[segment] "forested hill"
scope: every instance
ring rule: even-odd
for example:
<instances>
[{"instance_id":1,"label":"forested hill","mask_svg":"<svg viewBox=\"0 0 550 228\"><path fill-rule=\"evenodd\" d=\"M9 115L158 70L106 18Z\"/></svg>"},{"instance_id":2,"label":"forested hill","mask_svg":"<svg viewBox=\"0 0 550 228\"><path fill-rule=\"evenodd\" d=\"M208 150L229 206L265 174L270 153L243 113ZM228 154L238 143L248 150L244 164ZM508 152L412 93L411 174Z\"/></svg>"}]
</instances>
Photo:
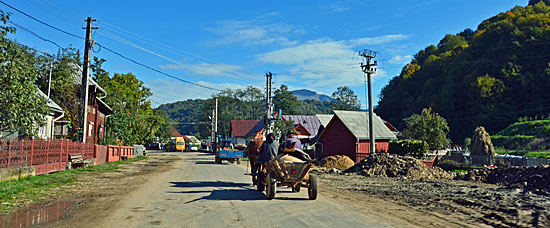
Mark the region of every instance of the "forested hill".
<instances>
[{"instance_id":1,"label":"forested hill","mask_svg":"<svg viewBox=\"0 0 550 228\"><path fill-rule=\"evenodd\" d=\"M204 123L209 121L208 117L213 107L213 103L211 99L206 100L200 99L191 100L188 100L165 104L160 105L157 109L161 110L167 113L170 118L174 121L174 128L178 130L181 134L190 135L194 135L198 134L204 137L207 136L210 126ZM219 107L219 129L227 134L229 129L229 120L236 119L261 119L264 114L264 101L260 100L253 103L257 111L253 114L247 115L250 110L244 102L234 99L220 98ZM332 109L330 106L330 102L314 100L304 100L299 102L296 108L297 113L305 115L320 114L332 114Z\"/></svg>"},{"instance_id":2,"label":"forested hill","mask_svg":"<svg viewBox=\"0 0 550 228\"><path fill-rule=\"evenodd\" d=\"M509 11L501 13L482 22L475 30L467 29L455 35L448 34L436 45L430 45L416 54L411 62L405 65L400 75L393 78L382 90L378 107L376 112L383 118L403 129L403 119L414 113L419 113L422 108L430 107L447 119L451 130L450 135L454 142L461 143L464 138L471 136L475 126L483 125L491 133L496 133L523 116L546 116L550 110L550 0L531 0L526 7L517 6Z\"/></svg>"}]
</instances>

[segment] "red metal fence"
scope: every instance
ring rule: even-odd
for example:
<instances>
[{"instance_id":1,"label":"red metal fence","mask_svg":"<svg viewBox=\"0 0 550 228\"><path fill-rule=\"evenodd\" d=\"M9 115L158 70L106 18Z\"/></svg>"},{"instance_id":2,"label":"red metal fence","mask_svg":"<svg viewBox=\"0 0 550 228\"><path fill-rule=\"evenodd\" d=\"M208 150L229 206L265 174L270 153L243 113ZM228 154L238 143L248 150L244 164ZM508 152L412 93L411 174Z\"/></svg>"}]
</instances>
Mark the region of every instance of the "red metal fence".
<instances>
[{"instance_id":1,"label":"red metal fence","mask_svg":"<svg viewBox=\"0 0 550 228\"><path fill-rule=\"evenodd\" d=\"M126 158L130 158L134 157L134 148L122 146L104 146L86 143L75 142L65 139L47 140L28 139L24 140L0 140L0 168L15 168L33 166L35 167L35 174L38 175L63 170L65 170L70 155L81 155L83 159L96 159L97 164L101 164L112 161L117 161ZM117 151L112 155L107 153L112 148Z\"/></svg>"}]
</instances>

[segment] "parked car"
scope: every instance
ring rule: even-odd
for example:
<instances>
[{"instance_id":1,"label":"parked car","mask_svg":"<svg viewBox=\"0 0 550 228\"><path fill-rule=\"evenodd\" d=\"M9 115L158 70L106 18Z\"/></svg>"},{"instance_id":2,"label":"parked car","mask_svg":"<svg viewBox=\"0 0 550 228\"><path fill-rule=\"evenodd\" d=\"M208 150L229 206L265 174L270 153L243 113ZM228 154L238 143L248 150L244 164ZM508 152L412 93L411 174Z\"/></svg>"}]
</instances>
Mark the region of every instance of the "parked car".
<instances>
[{"instance_id":1,"label":"parked car","mask_svg":"<svg viewBox=\"0 0 550 228\"><path fill-rule=\"evenodd\" d=\"M162 149L160 143L150 143L148 144L144 147L148 150L160 150Z\"/></svg>"}]
</instances>

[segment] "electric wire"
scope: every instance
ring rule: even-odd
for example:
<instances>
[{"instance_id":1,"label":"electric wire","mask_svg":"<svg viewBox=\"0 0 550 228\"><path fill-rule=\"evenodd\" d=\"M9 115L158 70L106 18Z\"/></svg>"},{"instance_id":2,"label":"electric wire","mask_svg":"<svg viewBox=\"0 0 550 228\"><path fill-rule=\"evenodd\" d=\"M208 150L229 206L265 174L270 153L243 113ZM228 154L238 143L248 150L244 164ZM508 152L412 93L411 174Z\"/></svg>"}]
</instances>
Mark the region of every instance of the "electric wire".
<instances>
[{"instance_id":1,"label":"electric wire","mask_svg":"<svg viewBox=\"0 0 550 228\"><path fill-rule=\"evenodd\" d=\"M136 64L166 76L183 82L204 88L216 91L222 91L222 90L207 86L203 85L183 79L161 71L159 70L137 61L128 57L105 46L98 43L95 43L98 45L108 51L122 58L132 62ZM21 13L26 16L47 26L56 30L75 37L82 38L80 37L75 35L53 26L46 23L11 6L7 4L0 0L0 4L1 3ZM35 35L40 38L41 37L37 34L33 32L32 34ZM51 41L58 46L55 42ZM41 39L46 39L42 37Z\"/></svg>"},{"instance_id":2,"label":"electric wire","mask_svg":"<svg viewBox=\"0 0 550 228\"><path fill-rule=\"evenodd\" d=\"M8 4L1 0L0 0L0 4L1 3L14 10L36 21L46 26L63 33L70 36L84 40L85 40L85 38L81 36L76 35L58 28L53 26L38 19L16 8Z\"/></svg>"}]
</instances>

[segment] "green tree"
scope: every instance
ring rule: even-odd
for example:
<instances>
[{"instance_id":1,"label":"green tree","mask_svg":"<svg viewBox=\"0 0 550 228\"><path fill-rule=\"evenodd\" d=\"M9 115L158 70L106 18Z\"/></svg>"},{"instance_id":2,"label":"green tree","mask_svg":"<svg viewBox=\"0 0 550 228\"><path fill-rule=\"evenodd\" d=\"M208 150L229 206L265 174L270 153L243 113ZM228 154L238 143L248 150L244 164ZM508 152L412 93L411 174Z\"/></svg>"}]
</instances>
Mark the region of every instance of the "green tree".
<instances>
[{"instance_id":1,"label":"green tree","mask_svg":"<svg viewBox=\"0 0 550 228\"><path fill-rule=\"evenodd\" d=\"M335 110L360 110L361 105L359 102L358 96L354 93L352 89L347 86L342 86L344 87L338 87L336 91L331 95L333 99L331 103L331 107Z\"/></svg>"},{"instance_id":2,"label":"green tree","mask_svg":"<svg viewBox=\"0 0 550 228\"><path fill-rule=\"evenodd\" d=\"M65 111L64 119L69 122L69 133L63 137L70 138L76 140L78 125L78 118L80 106L80 98L78 95L80 90L79 86L75 84L73 77L75 75L81 75L77 67L79 55L75 49L69 48L61 50L57 55L44 57L38 59L37 64L39 67L40 77L37 83L43 92L48 90L51 70L51 93L50 98Z\"/></svg>"},{"instance_id":3,"label":"green tree","mask_svg":"<svg viewBox=\"0 0 550 228\"><path fill-rule=\"evenodd\" d=\"M265 101L264 96L265 96L259 88L251 86L248 86L246 89L242 90L239 89L235 92L236 98L240 99L243 103L241 112L242 111L246 119L252 120L261 119L263 116L265 109Z\"/></svg>"},{"instance_id":4,"label":"green tree","mask_svg":"<svg viewBox=\"0 0 550 228\"><path fill-rule=\"evenodd\" d=\"M448 131L449 133L449 128L445 119L436 113L432 113L431 108L426 108L422 110L421 115L415 114L405 119L407 127L403 132L403 136L408 139L414 139L421 140L428 143L430 149L435 150L443 148L449 145L449 141L447 137Z\"/></svg>"},{"instance_id":5,"label":"green tree","mask_svg":"<svg viewBox=\"0 0 550 228\"><path fill-rule=\"evenodd\" d=\"M35 64L35 54L25 47L6 38L7 33L15 33L15 29L7 26L0 26L0 126L0 130L5 131L18 131L24 135L36 135L37 125L42 125L44 116L48 113L47 101L37 93L38 88L35 83L38 78L38 70ZM0 20L5 24L9 18L8 14L0 10Z\"/></svg>"},{"instance_id":6,"label":"green tree","mask_svg":"<svg viewBox=\"0 0 550 228\"><path fill-rule=\"evenodd\" d=\"M299 104L297 97L293 95L291 91L289 91L288 86L283 84L281 84L280 88L276 89L274 93L273 103L275 108L275 110L282 109L283 114L295 115L300 113L297 112Z\"/></svg>"},{"instance_id":7,"label":"green tree","mask_svg":"<svg viewBox=\"0 0 550 228\"><path fill-rule=\"evenodd\" d=\"M107 130L106 139L106 143L116 143L117 140L124 145L141 144L153 140L157 137L161 137L165 138L171 127L170 122L165 113L159 110L152 109L148 99L152 94L149 88L145 87L142 81L131 73L122 74L116 73L111 78L108 72L101 68L105 60L95 58L92 70L95 78L106 91L108 95L105 99L106 103L113 108L113 113L107 120L106 126Z\"/></svg>"}]
</instances>

